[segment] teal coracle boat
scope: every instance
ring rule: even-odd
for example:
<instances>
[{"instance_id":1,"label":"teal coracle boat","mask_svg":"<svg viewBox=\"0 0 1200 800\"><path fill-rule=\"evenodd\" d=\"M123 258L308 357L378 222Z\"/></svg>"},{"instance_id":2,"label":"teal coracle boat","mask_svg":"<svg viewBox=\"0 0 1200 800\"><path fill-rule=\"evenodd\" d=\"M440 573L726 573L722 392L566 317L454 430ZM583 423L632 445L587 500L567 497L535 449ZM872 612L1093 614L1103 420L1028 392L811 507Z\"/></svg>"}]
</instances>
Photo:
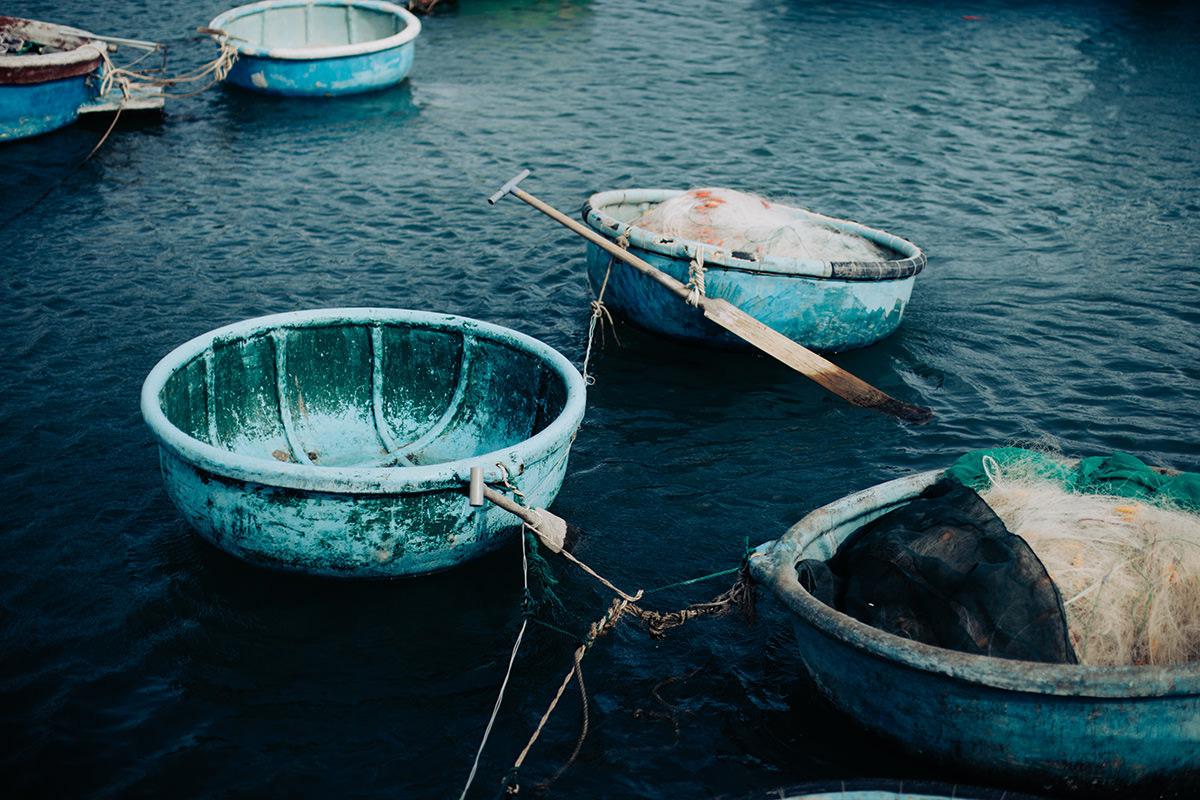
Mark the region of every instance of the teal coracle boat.
<instances>
[{"instance_id":1,"label":"teal coracle boat","mask_svg":"<svg viewBox=\"0 0 1200 800\"><path fill-rule=\"evenodd\" d=\"M414 42L421 30L420 20L401 6L379 0L266 0L225 11L209 23L216 39L237 49L237 59L224 79L232 85L262 93L291 96L336 96L377 90L398 84L407 76L413 64Z\"/></svg>"},{"instance_id":2,"label":"teal coracle boat","mask_svg":"<svg viewBox=\"0 0 1200 800\"><path fill-rule=\"evenodd\" d=\"M1120 790L1135 786L1182 788L1200 786L1200 665L1107 667L1026 662L950 651L883 632L825 605L802 588L796 572L796 562L808 558L828 560L847 536L872 520L909 502L945 473L935 470L884 483L838 500L805 516L780 539L760 546L750 557L750 570L757 581L771 590L794 615L799 654L818 691L833 705L863 727L893 741L906 750L942 763L975 770L1003 781L1093 790Z\"/></svg>"},{"instance_id":3,"label":"teal coracle boat","mask_svg":"<svg viewBox=\"0 0 1200 800\"><path fill-rule=\"evenodd\" d=\"M483 467L486 481L511 480L530 506L547 507L556 496L565 475L569 450L585 410L583 378L566 358L542 342L505 328L457 316L393 309L351 308L287 313L236 323L198 337L172 351L149 373L141 393L142 415L158 443L166 491L185 519L215 546L256 565L314 574L359 577L415 575L445 569L496 549L518 521L493 505L471 508L467 493L471 467Z\"/></svg>"},{"instance_id":4,"label":"teal coracle boat","mask_svg":"<svg viewBox=\"0 0 1200 800\"><path fill-rule=\"evenodd\" d=\"M705 268L705 295L726 300L760 321L808 348L834 352L867 346L893 333L901 322L917 274L923 270L927 259L917 246L897 236L856 223L798 210L816 222L839 231L856 234L896 254L894 259L875 262L833 262L756 256L750 253L724 252L709 244L665 236L631 224L652 207L683 193L665 189L627 189L601 192L590 196L583 209L583 218L590 227L613 241L628 242L628 250L686 285L690 262L700 254ZM735 345L740 341L683 304L657 282L618 261L590 242L587 248L587 270L594 292L606 283L604 301L638 325L656 333L696 342Z\"/></svg>"}]
</instances>

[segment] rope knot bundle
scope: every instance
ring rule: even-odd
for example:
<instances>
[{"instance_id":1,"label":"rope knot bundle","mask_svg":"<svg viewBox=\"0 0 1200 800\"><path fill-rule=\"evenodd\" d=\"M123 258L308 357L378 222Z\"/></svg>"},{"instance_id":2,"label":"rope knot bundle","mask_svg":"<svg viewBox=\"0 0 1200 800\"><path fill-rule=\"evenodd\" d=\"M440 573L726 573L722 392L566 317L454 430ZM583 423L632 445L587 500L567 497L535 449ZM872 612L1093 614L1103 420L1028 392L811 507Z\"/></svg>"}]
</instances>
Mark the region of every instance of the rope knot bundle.
<instances>
[{"instance_id":1,"label":"rope knot bundle","mask_svg":"<svg viewBox=\"0 0 1200 800\"><path fill-rule=\"evenodd\" d=\"M695 307L699 305L699 298L705 295L705 272L703 251L697 247L693 259L689 262L687 287L691 290L687 298L687 303Z\"/></svg>"}]
</instances>

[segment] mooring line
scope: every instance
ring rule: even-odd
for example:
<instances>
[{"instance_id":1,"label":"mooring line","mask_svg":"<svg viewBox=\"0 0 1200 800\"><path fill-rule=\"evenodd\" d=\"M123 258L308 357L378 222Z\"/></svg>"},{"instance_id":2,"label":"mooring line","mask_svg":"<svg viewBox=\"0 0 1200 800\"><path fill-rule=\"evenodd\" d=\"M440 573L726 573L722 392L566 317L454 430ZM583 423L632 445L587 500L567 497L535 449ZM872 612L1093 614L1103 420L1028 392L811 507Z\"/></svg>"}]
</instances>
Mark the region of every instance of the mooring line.
<instances>
[{"instance_id":1,"label":"mooring line","mask_svg":"<svg viewBox=\"0 0 1200 800\"><path fill-rule=\"evenodd\" d=\"M523 615L523 620L512 649L504 678L501 685L490 717L475 756L473 764L459 799L465 800L477 773L481 757L491 733L499 712L513 669L516 657L528 625L529 615ZM521 541L523 580L525 603L527 603L529 595L528 576L528 561L524 535L522 532Z\"/></svg>"}]
</instances>

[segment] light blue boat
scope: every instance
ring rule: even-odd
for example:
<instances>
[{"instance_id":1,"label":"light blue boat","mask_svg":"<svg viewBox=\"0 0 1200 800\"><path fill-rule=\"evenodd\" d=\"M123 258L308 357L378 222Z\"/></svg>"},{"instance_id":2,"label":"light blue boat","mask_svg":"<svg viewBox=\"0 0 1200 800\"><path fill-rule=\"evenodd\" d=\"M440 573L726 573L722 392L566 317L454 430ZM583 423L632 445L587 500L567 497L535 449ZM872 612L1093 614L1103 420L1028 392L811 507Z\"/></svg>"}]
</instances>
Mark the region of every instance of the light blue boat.
<instances>
[{"instance_id":1,"label":"light blue boat","mask_svg":"<svg viewBox=\"0 0 1200 800\"><path fill-rule=\"evenodd\" d=\"M724 299L798 343L817 350L840 351L869 345L893 333L900 324L917 275L927 262L918 246L893 235L852 222L803 211L824 225L863 237L896 253L896 259L880 262L827 262L769 257L758 259L753 254L720 252L714 246L690 240L673 239L630 224L652 207L683 192L656 188L605 191L592 195L582 209L585 222L608 239L628 241L630 251L686 285L690 262L700 253L704 263L706 296ZM587 252L588 276L595 293L608 277L604 301L638 325L657 333L697 342L736 345L745 344L688 307L663 287L589 242Z\"/></svg>"},{"instance_id":2,"label":"light blue boat","mask_svg":"<svg viewBox=\"0 0 1200 800\"><path fill-rule=\"evenodd\" d=\"M456 316L394 309L350 308L287 313L240 322L200 336L172 351L148 374L141 395L142 414L160 446L160 461L167 492L186 520L214 545L246 561L279 569L335 576L387 577L428 573L450 567L498 548L519 523L496 506L471 507L467 491L472 466L483 467L486 482L512 481L530 506L546 507L554 500L564 478L570 446L583 417L585 389L581 375L567 359L547 345L510 329Z\"/></svg>"},{"instance_id":3,"label":"light blue boat","mask_svg":"<svg viewBox=\"0 0 1200 800\"><path fill-rule=\"evenodd\" d=\"M0 53L0 142L17 140L53 131L71 124L77 119L81 106L95 98L97 87L94 76L101 67L105 45L85 31L38 21L0 16L0 41L17 51Z\"/></svg>"},{"instance_id":4,"label":"light blue boat","mask_svg":"<svg viewBox=\"0 0 1200 800\"><path fill-rule=\"evenodd\" d=\"M942 471L931 471L881 484L844 498L808 514L779 539L756 549L748 563L755 580L772 590L794 615L799 655L817 688L833 705L867 729L937 763L975 770L1010 785L1015 781L1083 790L1170 789L1200 786L1200 664L1174 667L1106 667L1025 662L951 651L882 632L823 604L800 586L795 566L802 558L829 559L846 537L868 522L912 500L942 475Z\"/></svg>"},{"instance_id":5,"label":"light blue boat","mask_svg":"<svg viewBox=\"0 0 1200 800\"><path fill-rule=\"evenodd\" d=\"M257 92L289 96L334 96L373 91L398 84L407 76L413 64L414 42L422 27L418 19L402 7L380 0L266 0L225 11L209 23L218 41L226 42L237 50L237 59L225 79L228 83Z\"/></svg>"}]
</instances>

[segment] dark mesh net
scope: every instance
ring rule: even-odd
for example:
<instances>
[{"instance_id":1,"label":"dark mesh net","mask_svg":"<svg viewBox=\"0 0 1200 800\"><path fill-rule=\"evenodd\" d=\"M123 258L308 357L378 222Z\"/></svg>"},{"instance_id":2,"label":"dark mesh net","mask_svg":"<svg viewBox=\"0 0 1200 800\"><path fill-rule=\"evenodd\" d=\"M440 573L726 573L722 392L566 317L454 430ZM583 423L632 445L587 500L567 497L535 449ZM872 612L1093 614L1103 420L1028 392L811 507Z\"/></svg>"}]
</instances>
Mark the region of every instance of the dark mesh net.
<instances>
[{"instance_id":1,"label":"dark mesh net","mask_svg":"<svg viewBox=\"0 0 1200 800\"><path fill-rule=\"evenodd\" d=\"M877 519L847 537L830 561L804 560L796 565L801 584L819 600L869 625L903 637L962 652L1038 662L1077 663L1068 633L1061 596L1042 564L1023 539L1011 533L975 491L953 480L940 480L908 504Z\"/></svg>"}]
</instances>

